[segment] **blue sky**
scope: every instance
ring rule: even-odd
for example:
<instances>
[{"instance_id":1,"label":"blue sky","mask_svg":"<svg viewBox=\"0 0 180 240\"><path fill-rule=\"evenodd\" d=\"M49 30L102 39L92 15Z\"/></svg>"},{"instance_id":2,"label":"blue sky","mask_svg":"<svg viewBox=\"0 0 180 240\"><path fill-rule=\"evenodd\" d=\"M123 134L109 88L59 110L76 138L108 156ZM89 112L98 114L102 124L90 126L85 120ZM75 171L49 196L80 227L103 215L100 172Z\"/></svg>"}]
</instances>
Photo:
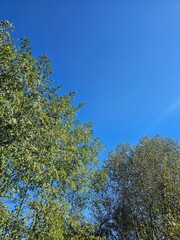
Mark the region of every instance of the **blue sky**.
<instances>
[{"instance_id":1,"label":"blue sky","mask_svg":"<svg viewBox=\"0 0 180 240\"><path fill-rule=\"evenodd\" d=\"M109 150L116 147L121 142L137 143L140 138L145 135L153 136L159 134L179 140L180 132L180 7L180 0L168 0L64 0L0 0L0 11L1 19L13 22L15 27L14 36L19 37L25 36L30 39L33 47L33 53L37 56L46 53L51 60L54 73L53 77L56 85L63 85L63 93L77 91L76 102L87 102L87 106L79 112L78 118L84 122L93 121L95 136L99 137L106 147L106 151L101 157L106 155Z\"/></svg>"}]
</instances>

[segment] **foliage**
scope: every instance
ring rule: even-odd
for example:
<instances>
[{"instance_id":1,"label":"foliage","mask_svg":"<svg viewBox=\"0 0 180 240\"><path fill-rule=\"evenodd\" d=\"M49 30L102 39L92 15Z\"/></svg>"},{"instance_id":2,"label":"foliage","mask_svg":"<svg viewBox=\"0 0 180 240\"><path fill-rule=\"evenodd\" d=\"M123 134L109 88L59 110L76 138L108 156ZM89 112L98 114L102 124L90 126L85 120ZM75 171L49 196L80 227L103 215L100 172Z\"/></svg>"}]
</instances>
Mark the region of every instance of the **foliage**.
<instances>
[{"instance_id":1,"label":"foliage","mask_svg":"<svg viewBox=\"0 0 180 240\"><path fill-rule=\"evenodd\" d=\"M76 113L82 105L74 106L73 101L74 97L74 93L70 93L62 96L59 95L56 88L54 88L49 79L51 72L50 63L46 56L42 56L39 60L32 56L30 44L27 38L22 39L21 45L11 37L12 26L8 21L0 23L0 160L0 239L7 239L96 239L93 235L93 227L88 225L85 220L82 213L90 197L90 186L96 170L97 158L101 145L97 139L92 139L92 123L84 124L76 120Z\"/></svg>"},{"instance_id":2,"label":"foliage","mask_svg":"<svg viewBox=\"0 0 180 240\"><path fill-rule=\"evenodd\" d=\"M95 210L95 217L99 224L97 231L100 236L106 236L107 239L123 239L151 240L172 239L176 240L180 238L179 199L179 182L180 178L179 173L180 145L171 139L158 137L152 138L144 137L138 145L133 148L127 144L120 144L115 152L111 152L103 170L109 175L103 190L97 192L98 200L94 202Z\"/></svg>"}]
</instances>

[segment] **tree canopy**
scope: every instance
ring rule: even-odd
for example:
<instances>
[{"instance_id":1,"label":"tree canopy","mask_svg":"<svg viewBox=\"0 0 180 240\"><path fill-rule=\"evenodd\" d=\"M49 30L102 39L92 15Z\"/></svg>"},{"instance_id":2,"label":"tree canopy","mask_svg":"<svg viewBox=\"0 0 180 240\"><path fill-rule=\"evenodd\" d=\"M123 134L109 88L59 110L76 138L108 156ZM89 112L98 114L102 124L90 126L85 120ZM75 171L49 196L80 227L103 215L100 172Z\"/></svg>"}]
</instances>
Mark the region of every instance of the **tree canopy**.
<instances>
[{"instance_id":1,"label":"tree canopy","mask_svg":"<svg viewBox=\"0 0 180 240\"><path fill-rule=\"evenodd\" d=\"M93 131L91 123L84 124L76 119L76 113L82 105L74 106L73 101L75 94L71 93L64 95L60 95L57 88L54 88L50 80L51 70L50 63L47 57L43 56L38 59L32 56L30 42L26 37L22 39L21 44L10 36L14 26L6 21L0 23L0 157L1 160L0 167L0 238L7 239L86 239L84 236L88 233L89 240L93 231L84 219L82 211L85 209L90 192L90 187L96 168L98 153L101 147L99 140L92 138Z\"/></svg>"},{"instance_id":2,"label":"tree canopy","mask_svg":"<svg viewBox=\"0 0 180 240\"><path fill-rule=\"evenodd\" d=\"M115 151L110 153L104 169L108 176L107 180L101 192L98 188L97 194L100 199L95 201L96 211L95 217L99 223L99 227L98 231L100 236L106 236L107 239L150 240L159 239L179 239L180 220L179 215L180 210L179 205L179 186L180 174L179 169L180 149L180 145L171 139L158 137L153 138L145 137L134 148L127 144L120 144Z\"/></svg>"}]
</instances>

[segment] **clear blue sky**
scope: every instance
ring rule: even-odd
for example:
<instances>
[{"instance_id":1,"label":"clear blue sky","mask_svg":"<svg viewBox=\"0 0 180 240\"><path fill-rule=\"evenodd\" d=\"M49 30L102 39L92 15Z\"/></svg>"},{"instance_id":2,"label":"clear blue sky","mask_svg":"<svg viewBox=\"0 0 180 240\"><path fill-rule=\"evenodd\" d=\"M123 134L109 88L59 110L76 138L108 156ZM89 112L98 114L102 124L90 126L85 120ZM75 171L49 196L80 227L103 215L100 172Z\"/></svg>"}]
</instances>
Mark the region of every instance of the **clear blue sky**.
<instances>
[{"instance_id":1,"label":"clear blue sky","mask_svg":"<svg viewBox=\"0 0 180 240\"><path fill-rule=\"evenodd\" d=\"M88 102L87 106L83 108L77 117L84 122L90 121L94 122L95 136L99 136L101 140L105 145L108 151L116 147L119 142L137 143L140 137L147 135L153 136L159 134L179 139L180 135L180 0L168 0L0 0L0 11L1 19L6 19L14 23L15 27L14 36L19 37L25 36L30 39L33 47L33 53L37 56L46 53L51 60L54 73L55 85L63 85L63 92L77 91L76 102Z\"/></svg>"}]
</instances>

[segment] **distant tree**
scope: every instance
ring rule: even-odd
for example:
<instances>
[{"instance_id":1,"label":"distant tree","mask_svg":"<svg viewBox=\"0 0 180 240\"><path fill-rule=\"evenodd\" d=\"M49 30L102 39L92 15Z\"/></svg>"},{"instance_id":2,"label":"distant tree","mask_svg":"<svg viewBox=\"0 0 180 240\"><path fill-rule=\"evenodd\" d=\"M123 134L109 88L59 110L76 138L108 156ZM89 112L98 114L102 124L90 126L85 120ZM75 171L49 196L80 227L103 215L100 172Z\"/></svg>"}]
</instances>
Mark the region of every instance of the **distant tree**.
<instances>
[{"instance_id":1,"label":"distant tree","mask_svg":"<svg viewBox=\"0 0 180 240\"><path fill-rule=\"evenodd\" d=\"M19 46L18 42L11 37L11 32L13 27L8 21L0 22L0 162L0 239L53 239L51 240L60 239L100 239L93 236L93 226L90 226L85 220L82 213L86 206L90 197L90 186L93 178L96 172L97 156L101 146L98 139L92 139L92 124L84 124L76 120L76 113L82 105L74 106L73 101L74 97L74 93L70 93L62 96L58 94L57 89L53 87L49 79L51 72L50 63L46 56L42 56L39 60L32 56L30 44L28 39L24 38Z\"/></svg>"},{"instance_id":2,"label":"distant tree","mask_svg":"<svg viewBox=\"0 0 180 240\"><path fill-rule=\"evenodd\" d=\"M180 177L179 167L180 159L180 145L171 139L158 137L152 138L146 137L141 140L139 144L133 147L127 144L120 144L115 152L111 152L103 170L107 173L108 177L102 190L97 189L97 199L94 203L95 218L99 225L97 232L99 236L105 236L110 240L118 239L127 240L133 239L142 240L160 240L164 239L169 240L171 239L176 240L180 239L180 208L179 204L180 194L179 195Z\"/></svg>"}]
</instances>

